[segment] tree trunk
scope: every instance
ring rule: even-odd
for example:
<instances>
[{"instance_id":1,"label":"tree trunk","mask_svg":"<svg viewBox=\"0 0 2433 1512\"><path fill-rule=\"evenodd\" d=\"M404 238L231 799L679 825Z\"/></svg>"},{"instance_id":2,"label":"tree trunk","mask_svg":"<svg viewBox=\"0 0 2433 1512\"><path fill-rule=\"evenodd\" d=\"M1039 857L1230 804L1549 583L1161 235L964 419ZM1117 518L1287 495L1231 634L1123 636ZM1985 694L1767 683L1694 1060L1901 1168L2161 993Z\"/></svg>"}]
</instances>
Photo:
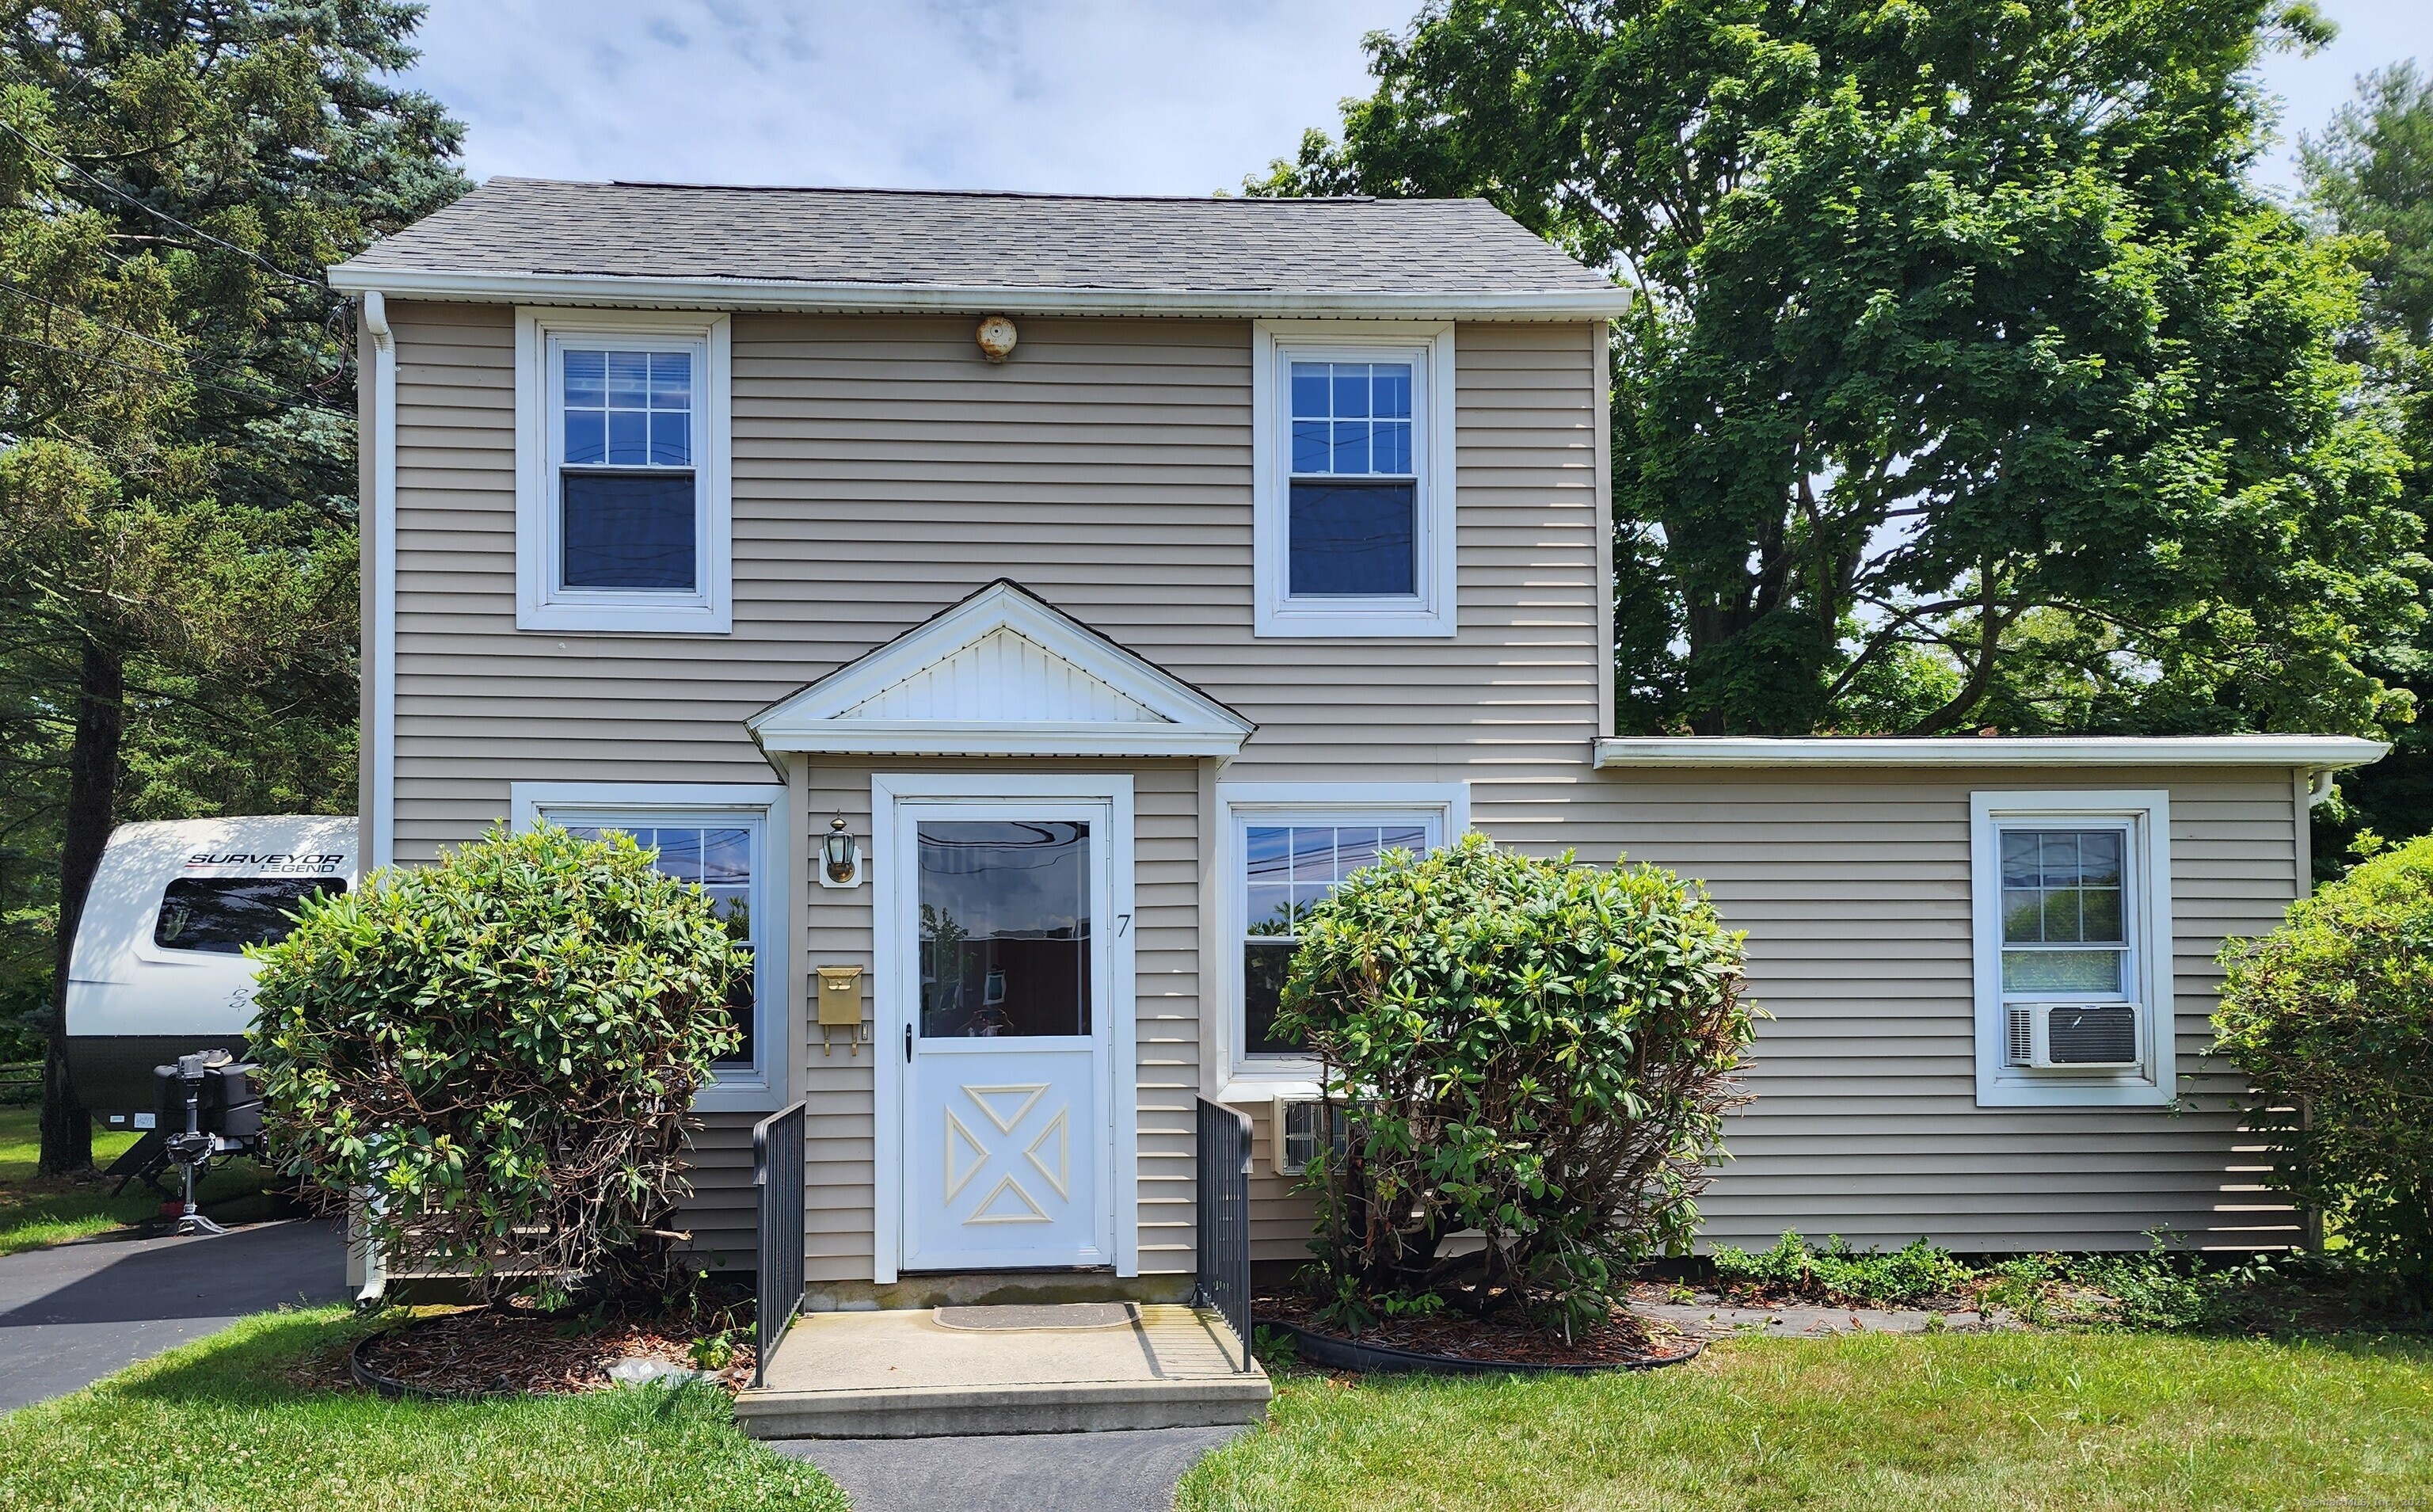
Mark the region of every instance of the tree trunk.
<instances>
[{"instance_id":1,"label":"tree trunk","mask_svg":"<svg viewBox=\"0 0 2433 1512\"><path fill-rule=\"evenodd\" d=\"M70 1080L66 1060L64 1002L74 943L89 891L113 826L115 784L124 726L124 668L117 652L88 638L83 653L61 841L59 915L52 997L54 1011L46 1053L39 1170L48 1176L89 1170L93 1164L92 1121Z\"/></svg>"}]
</instances>

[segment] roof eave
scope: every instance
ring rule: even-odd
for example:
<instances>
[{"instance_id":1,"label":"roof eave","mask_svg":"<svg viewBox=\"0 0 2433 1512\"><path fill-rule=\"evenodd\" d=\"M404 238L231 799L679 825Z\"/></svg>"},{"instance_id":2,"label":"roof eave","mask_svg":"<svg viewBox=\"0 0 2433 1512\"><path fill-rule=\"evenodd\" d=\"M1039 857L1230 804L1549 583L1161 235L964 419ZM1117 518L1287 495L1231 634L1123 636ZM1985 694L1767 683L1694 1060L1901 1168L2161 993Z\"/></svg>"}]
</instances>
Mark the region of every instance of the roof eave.
<instances>
[{"instance_id":1,"label":"roof eave","mask_svg":"<svg viewBox=\"0 0 2433 1512\"><path fill-rule=\"evenodd\" d=\"M1246 736L1233 729L1142 724L1126 727L1069 724L978 725L962 722L868 721L814 729L756 730L752 734L764 752L901 756L957 756L1230 757L1236 756Z\"/></svg>"},{"instance_id":2,"label":"roof eave","mask_svg":"<svg viewBox=\"0 0 2433 1512\"><path fill-rule=\"evenodd\" d=\"M1625 289L1421 293L1285 291L1186 291L855 283L740 278L681 278L550 273L510 273L365 266L350 261L329 269L329 285L341 294L381 293L386 298L603 307L693 308L828 314L999 313L1013 314L1139 314L1244 317L1301 314L1410 318L1608 319L1626 313L1632 296Z\"/></svg>"},{"instance_id":3,"label":"roof eave","mask_svg":"<svg viewBox=\"0 0 2433 1512\"><path fill-rule=\"evenodd\" d=\"M2352 737L2281 735L2209 737L2093 737L1901 739L1677 737L1606 738L1596 741L1595 765L1602 769L1824 769L1954 767L2280 767L2327 771L2359 767L2380 759L2390 749L2387 743Z\"/></svg>"}]
</instances>

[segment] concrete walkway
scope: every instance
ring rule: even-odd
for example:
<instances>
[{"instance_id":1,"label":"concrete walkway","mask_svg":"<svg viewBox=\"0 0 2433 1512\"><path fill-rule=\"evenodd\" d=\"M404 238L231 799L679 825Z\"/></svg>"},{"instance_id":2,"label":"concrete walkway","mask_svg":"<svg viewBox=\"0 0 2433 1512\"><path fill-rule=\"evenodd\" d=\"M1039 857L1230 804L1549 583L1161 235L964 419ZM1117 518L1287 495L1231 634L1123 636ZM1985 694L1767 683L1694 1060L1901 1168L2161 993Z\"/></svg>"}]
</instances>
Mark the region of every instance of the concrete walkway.
<instances>
[{"instance_id":1,"label":"concrete walkway","mask_svg":"<svg viewBox=\"0 0 2433 1512\"><path fill-rule=\"evenodd\" d=\"M298 1221L253 1225L222 1236L143 1239L100 1238L0 1257L0 1412L67 1394L122 1368L225 1327L240 1317L285 1303L319 1303L346 1298L344 1237L329 1223Z\"/></svg>"},{"instance_id":2,"label":"concrete walkway","mask_svg":"<svg viewBox=\"0 0 2433 1512\"><path fill-rule=\"evenodd\" d=\"M1271 1392L1263 1370L1238 1371L1238 1346L1216 1313L1181 1305L1121 1303L1059 1307L985 1306L812 1313L797 1318L769 1363L766 1386L746 1389L737 1397L736 1417L745 1432L757 1438L933 1438L1020 1434L1089 1434L1239 1425L1263 1418Z\"/></svg>"},{"instance_id":3,"label":"concrete walkway","mask_svg":"<svg viewBox=\"0 0 2433 1512\"><path fill-rule=\"evenodd\" d=\"M847 1493L853 1512L1170 1512L1177 1481L1200 1457L1246 1430L1239 1427L1202 1427L1090 1433L928 1438L776 1440L766 1443L775 1453L815 1463Z\"/></svg>"}]
</instances>

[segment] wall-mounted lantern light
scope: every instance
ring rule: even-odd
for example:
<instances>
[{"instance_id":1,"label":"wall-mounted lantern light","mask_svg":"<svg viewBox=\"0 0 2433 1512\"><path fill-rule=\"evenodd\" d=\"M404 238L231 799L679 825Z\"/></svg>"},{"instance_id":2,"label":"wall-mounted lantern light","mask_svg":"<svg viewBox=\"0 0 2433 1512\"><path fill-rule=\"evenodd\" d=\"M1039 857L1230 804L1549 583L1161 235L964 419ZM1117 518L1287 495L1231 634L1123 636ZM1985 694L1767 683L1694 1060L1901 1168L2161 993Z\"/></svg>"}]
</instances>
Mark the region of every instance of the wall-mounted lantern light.
<instances>
[{"instance_id":1,"label":"wall-mounted lantern light","mask_svg":"<svg viewBox=\"0 0 2433 1512\"><path fill-rule=\"evenodd\" d=\"M831 888L853 888L859 884L860 854L858 841L848 829L846 822L840 813L832 821L822 846L822 864L818 873L821 885Z\"/></svg>"}]
</instances>

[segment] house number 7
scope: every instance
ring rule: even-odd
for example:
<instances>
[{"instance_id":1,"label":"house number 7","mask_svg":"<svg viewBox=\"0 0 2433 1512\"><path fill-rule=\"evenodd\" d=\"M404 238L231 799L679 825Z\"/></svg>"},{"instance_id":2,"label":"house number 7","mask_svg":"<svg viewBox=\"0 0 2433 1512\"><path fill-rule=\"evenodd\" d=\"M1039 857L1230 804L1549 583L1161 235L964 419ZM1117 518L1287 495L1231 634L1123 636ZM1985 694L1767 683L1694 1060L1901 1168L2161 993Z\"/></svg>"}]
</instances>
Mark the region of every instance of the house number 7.
<instances>
[{"instance_id":1,"label":"house number 7","mask_svg":"<svg viewBox=\"0 0 2433 1512\"><path fill-rule=\"evenodd\" d=\"M1131 918L1131 913L1122 913L1117 916L1117 935L1119 939L1127 934Z\"/></svg>"}]
</instances>

